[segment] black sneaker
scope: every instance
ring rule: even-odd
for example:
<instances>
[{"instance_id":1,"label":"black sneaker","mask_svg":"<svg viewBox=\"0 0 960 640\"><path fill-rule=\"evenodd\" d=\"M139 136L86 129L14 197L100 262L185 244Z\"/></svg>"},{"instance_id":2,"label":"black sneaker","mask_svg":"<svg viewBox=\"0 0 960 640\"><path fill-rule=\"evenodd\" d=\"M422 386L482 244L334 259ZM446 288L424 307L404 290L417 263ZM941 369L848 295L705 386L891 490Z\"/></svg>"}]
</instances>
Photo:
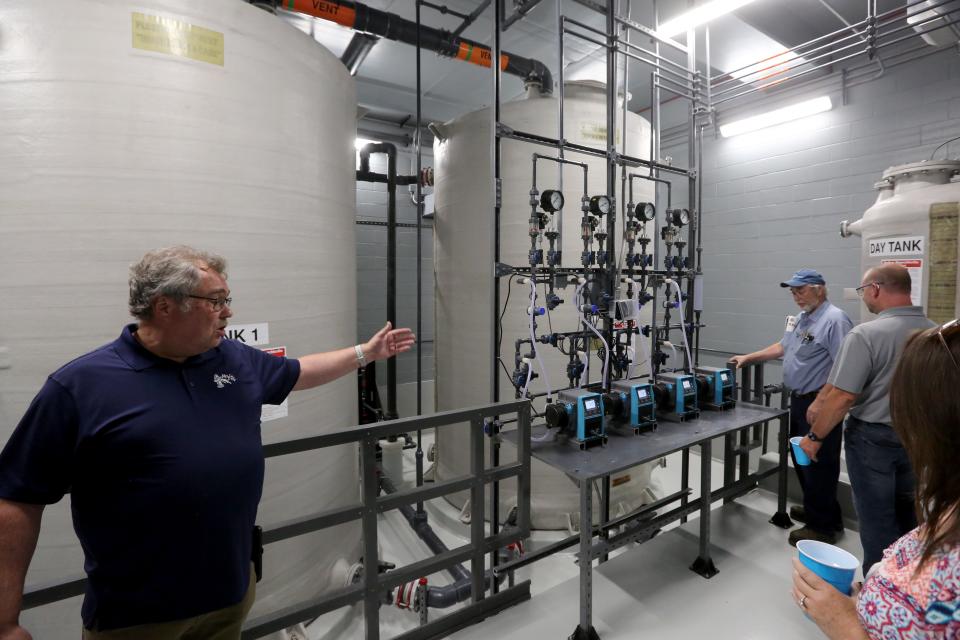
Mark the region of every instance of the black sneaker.
<instances>
[{"instance_id":1,"label":"black sneaker","mask_svg":"<svg viewBox=\"0 0 960 640\"><path fill-rule=\"evenodd\" d=\"M791 546L796 546L797 542L801 540L815 540L833 545L837 540L838 536L834 532L826 533L814 530L807 527L803 527L791 531L788 537L788 541Z\"/></svg>"},{"instance_id":2,"label":"black sneaker","mask_svg":"<svg viewBox=\"0 0 960 640\"><path fill-rule=\"evenodd\" d=\"M804 506L798 505L790 506L789 513L789 517L793 520L803 523L807 522ZM839 533L843 532L845 528L842 522L835 526L835 530Z\"/></svg>"}]
</instances>

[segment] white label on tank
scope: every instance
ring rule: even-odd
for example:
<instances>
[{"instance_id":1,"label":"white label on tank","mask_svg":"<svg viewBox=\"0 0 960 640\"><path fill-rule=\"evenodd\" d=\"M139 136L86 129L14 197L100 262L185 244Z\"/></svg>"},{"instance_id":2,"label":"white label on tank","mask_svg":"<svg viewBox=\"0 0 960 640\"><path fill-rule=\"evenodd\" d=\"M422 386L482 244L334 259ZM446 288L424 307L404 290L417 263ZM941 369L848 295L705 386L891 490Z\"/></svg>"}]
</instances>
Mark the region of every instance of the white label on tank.
<instances>
[{"instance_id":1,"label":"white label on tank","mask_svg":"<svg viewBox=\"0 0 960 640\"><path fill-rule=\"evenodd\" d=\"M924 254L924 238L921 236L892 236L892 237L872 239L868 241L868 255L871 257L878 257L899 256Z\"/></svg>"},{"instance_id":2,"label":"white label on tank","mask_svg":"<svg viewBox=\"0 0 960 640\"><path fill-rule=\"evenodd\" d=\"M253 324L249 324L229 325L226 329L226 337L251 346L264 345L269 343L269 330L268 323L257 323Z\"/></svg>"},{"instance_id":3,"label":"white label on tank","mask_svg":"<svg viewBox=\"0 0 960 640\"><path fill-rule=\"evenodd\" d=\"M911 301L914 306L920 306L923 280L923 259L891 259L889 260L881 260L882 264L894 263L905 267L909 272L911 279Z\"/></svg>"}]
</instances>

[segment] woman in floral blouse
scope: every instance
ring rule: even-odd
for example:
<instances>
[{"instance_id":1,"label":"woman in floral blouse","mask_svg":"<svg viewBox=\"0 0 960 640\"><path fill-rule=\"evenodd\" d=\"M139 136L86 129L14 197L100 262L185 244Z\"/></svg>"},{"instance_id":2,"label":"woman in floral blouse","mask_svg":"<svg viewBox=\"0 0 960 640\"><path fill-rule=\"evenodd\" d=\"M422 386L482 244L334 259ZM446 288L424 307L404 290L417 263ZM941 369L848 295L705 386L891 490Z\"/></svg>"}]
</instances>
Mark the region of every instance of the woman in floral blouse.
<instances>
[{"instance_id":1,"label":"woman in floral blouse","mask_svg":"<svg viewBox=\"0 0 960 640\"><path fill-rule=\"evenodd\" d=\"M794 559L793 596L797 603L831 640L951 639L960 638L960 520L957 512L960 507L960 322L956 320L912 336L905 347L891 385L891 409L895 429L909 455L917 477L917 509L919 526L891 545L871 571L861 591L847 598Z\"/></svg>"}]
</instances>

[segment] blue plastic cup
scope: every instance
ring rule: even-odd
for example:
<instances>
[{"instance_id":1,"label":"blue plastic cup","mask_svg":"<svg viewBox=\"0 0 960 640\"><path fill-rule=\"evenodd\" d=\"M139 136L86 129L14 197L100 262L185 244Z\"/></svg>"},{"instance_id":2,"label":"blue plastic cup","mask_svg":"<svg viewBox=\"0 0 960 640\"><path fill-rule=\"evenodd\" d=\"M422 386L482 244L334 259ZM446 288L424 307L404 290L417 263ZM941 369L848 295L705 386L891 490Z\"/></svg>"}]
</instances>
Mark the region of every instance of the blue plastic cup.
<instances>
[{"instance_id":1,"label":"blue plastic cup","mask_svg":"<svg viewBox=\"0 0 960 640\"><path fill-rule=\"evenodd\" d=\"M801 563L833 586L842 593L850 596L852 584L859 562L855 556L837 546L814 540L802 540L797 542L798 555Z\"/></svg>"},{"instance_id":2,"label":"blue plastic cup","mask_svg":"<svg viewBox=\"0 0 960 640\"><path fill-rule=\"evenodd\" d=\"M790 443L793 449L795 455L796 463L801 466L806 466L810 465L811 461L810 459L800 446L800 444L804 436L798 436L790 438Z\"/></svg>"}]
</instances>

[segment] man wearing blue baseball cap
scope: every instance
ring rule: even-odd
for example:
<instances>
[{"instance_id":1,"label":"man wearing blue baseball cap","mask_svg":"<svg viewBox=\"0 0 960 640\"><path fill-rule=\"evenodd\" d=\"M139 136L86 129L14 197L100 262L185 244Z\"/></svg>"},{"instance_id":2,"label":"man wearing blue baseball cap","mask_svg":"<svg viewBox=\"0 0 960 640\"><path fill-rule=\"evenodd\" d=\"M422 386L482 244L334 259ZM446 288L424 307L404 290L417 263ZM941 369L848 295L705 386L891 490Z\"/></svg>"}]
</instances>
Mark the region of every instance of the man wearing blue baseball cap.
<instances>
[{"instance_id":1,"label":"man wearing blue baseball cap","mask_svg":"<svg viewBox=\"0 0 960 640\"><path fill-rule=\"evenodd\" d=\"M826 281L820 273L812 269L800 269L789 279L780 283L781 287L788 288L801 313L796 316L787 316L783 338L762 350L730 359L738 368L747 364L783 357L783 381L791 391L791 407L790 436L806 436L811 432L806 412L826 382L843 340L853 325L847 314L827 300ZM792 546L799 540L810 539L833 543L843 528L842 515L837 496L842 438L842 429L832 429L819 450L816 461L804 467L794 463L803 493L803 508L791 508L790 516L805 522L805 526L791 531L788 540Z\"/></svg>"}]
</instances>

